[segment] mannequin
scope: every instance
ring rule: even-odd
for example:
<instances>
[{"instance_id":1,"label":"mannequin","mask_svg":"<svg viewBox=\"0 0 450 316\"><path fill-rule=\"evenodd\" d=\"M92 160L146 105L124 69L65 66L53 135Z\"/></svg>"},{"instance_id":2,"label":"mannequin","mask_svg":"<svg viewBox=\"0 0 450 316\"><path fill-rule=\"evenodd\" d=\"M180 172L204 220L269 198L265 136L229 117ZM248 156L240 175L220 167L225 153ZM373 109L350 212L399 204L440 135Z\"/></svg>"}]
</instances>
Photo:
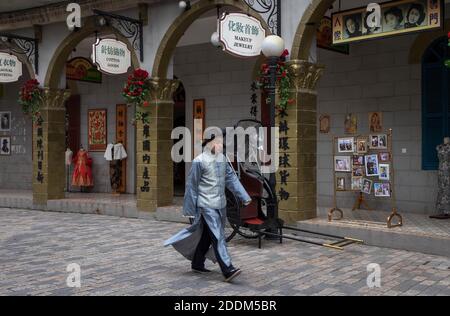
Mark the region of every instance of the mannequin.
<instances>
[{"instance_id":1,"label":"mannequin","mask_svg":"<svg viewBox=\"0 0 450 316\"><path fill-rule=\"evenodd\" d=\"M87 151L80 145L80 149L77 154L73 159L75 167L72 178L72 185L80 187L82 191L86 187L90 187L94 186L92 174L92 158L90 158Z\"/></svg>"},{"instance_id":2,"label":"mannequin","mask_svg":"<svg viewBox=\"0 0 450 316\"><path fill-rule=\"evenodd\" d=\"M73 157L73 153L71 149L69 148L68 147L65 153L65 162L67 175L66 179L67 177L66 191L69 192L70 192L70 168L72 164Z\"/></svg>"},{"instance_id":3,"label":"mannequin","mask_svg":"<svg viewBox=\"0 0 450 316\"><path fill-rule=\"evenodd\" d=\"M445 137L443 143L436 148L438 155L439 161L438 184L438 195L436 204L436 208L439 215L431 216L431 218L444 219L450 219L450 137Z\"/></svg>"}]
</instances>

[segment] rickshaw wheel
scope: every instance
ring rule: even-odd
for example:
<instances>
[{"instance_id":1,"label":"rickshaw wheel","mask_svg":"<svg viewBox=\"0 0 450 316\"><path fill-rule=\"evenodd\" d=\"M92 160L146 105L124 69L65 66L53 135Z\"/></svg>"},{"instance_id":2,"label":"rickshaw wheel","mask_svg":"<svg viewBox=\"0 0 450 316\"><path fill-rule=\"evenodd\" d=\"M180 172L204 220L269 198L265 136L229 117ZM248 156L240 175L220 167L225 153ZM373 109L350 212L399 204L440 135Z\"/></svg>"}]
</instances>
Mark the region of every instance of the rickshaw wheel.
<instances>
[{"instance_id":1,"label":"rickshaw wheel","mask_svg":"<svg viewBox=\"0 0 450 316\"><path fill-rule=\"evenodd\" d=\"M235 195L228 190L226 190L227 204L227 214L228 224L231 226L232 230L231 232L226 232L227 239L226 240L228 243L236 234L236 233L245 238L250 239L258 238L258 232L253 232L247 228L237 224L241 221L240 216L240 205Z\"/></svg>"}]
</instances>

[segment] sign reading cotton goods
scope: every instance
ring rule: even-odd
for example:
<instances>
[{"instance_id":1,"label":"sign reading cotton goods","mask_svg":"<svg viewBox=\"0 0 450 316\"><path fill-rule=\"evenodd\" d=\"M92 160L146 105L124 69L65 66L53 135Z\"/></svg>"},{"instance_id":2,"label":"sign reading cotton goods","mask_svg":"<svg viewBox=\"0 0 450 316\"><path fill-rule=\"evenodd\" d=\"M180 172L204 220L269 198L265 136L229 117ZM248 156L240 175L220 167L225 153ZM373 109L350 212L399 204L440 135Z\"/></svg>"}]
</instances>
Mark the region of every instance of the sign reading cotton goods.
<instances>
[{"instance_id":1,"label":"sign reading cotton goods","mask_svg":"<svg viewBox=\"0 0 450 316\"><path fill-rule=\"evenodd\" d=\"M99 68L103 72L109 74L123 74L127 72L131 65L131 53L126 44L120 41L113 39L103 39L97 41L93 46L93 61Z\"/></svg>"},{"instance_id":2,"label":"sign reading cotton goods","mask_svg":"<svg viewBox=\"0 0 450 316\"><path fill-rule=\"evenodd\" d=\"M15 55L7 53L0 52L0 82L4 83L15 82L22 76L22 64Z\"/></svg>"},{"instance_id":3,"label":"sign reading cotton goods","mask_svg":"<svg viewBox=\"0 0 450 316\"><path fill-rule=\"evenodd\" d=\"M220 42L223 44L224 50L231 54L241 57L250 57L259 56L261 53L261 47L266 35L265 30L259 20L253 17L240 13L226 13L222 16L219 25Z\"/></svg>"}]
</instances>

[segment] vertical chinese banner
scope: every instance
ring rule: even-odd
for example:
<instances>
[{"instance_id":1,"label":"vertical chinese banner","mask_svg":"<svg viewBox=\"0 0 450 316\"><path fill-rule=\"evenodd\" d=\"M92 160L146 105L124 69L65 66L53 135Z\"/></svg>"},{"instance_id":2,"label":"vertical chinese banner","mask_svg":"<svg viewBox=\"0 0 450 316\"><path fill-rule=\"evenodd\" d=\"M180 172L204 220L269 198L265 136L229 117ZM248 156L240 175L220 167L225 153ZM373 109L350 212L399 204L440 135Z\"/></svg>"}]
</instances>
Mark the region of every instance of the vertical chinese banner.
<instances>
[{"instance_id":1,"label":"vertical chinese banner","mask_svg":"<svg viewBox=\"0 0 450 316\"><path fill-rule=\"evenodd\" d=\"M279 109L279 141L280 157L278 174L279 174L278 192L279 202L288 201L291 195L288 189L288 181L290 175L288 171L291 166L290 161L290 156L288 152L290 151L288 133L289 129L287 116L288 117L287 111L284 109Z\"/></svg>"},{"instance_id":2,"label":"vertical chinese banner","mask_svg":"<svg viewBox=\"0 0 450 316\"><path fill-rule=\"evenodd\" d=\"M36 141L37 159L37 171L36 180L39 184L43 184L44 182L43 166L44 162L44 148L43 127L43 121L42 117L39 117L36 123L37 127Z\"/></svg>"},{"instance_id":3,"label":"vertical chinese banner","mask_svg":"<svg viewBox=\"0 0 450 316\"><path fill-rule=\"evenodd\" d=\"M139 190L143 193L147 193L150 192L150 176L149 172L150 158L150 127L148 123L144 123L142 133L143 133L142 138L143 136L142 147L142 163L144 166L142 170L142 176L143 180L142 185Z\"/></svg>"},{"instance_id":4,"label":"vertical chinese banner","mask_svg":"<svg viewBox=\"0 0 450 316\"><path fill-rule=\"evenodd\" d=\"M116 143L121 143L128 152L127 143L127 105L123 104L117 104L116 107ZM121 176L120 187L118 188L118 192L122 193L126 192L127 165L126 158L120 162L121 164Z\"/></svg>"},{"instance_id":5,"label":"vertical chinese banner","mask_svg":"<svg viewBox=\"0 0 450 316\"><path fill-rule=\"evenodd\" d=\"M201 145L203 141L203 135L205 128L205 99L197 99L193 101L193 110L194 132L194 157L198 156L202 151Z\"/></svg>"}]
</instances>

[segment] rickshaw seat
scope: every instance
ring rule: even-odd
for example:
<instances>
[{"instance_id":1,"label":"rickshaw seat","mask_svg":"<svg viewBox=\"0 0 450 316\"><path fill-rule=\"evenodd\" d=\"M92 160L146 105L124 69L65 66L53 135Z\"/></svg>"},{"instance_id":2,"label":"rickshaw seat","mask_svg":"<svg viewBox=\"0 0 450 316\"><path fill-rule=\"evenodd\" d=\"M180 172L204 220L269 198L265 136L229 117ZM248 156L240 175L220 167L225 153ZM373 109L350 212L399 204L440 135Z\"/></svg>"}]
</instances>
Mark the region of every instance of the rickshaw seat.
<instances>
[{"instance_id":1,"label":"rickshaw seat","mask_svg":"<svg viewBox=\"0 0 450 316\"><path fill-rule=\"evenodd\" d=\"M252 219L248 219L244 220L244 223L251 225L260 225L264 224L264 221L262 219L258 218L250 218Z\"/></svg>"},{"instance_id":2,"label":"rickshaw seat","mask_svg":"<svg viewBox=\"0 0 450 316\"><path fill-rule=\"evenodd\" d=\"M245 189L252 199L252 203L246 207L241 210L240 218L243 220L258 220L259 208L260 202L258 201L262 198L263 185L260 180L256 177L248 173L241 169L241 182Z\"/></svg>"}]
</instances>

